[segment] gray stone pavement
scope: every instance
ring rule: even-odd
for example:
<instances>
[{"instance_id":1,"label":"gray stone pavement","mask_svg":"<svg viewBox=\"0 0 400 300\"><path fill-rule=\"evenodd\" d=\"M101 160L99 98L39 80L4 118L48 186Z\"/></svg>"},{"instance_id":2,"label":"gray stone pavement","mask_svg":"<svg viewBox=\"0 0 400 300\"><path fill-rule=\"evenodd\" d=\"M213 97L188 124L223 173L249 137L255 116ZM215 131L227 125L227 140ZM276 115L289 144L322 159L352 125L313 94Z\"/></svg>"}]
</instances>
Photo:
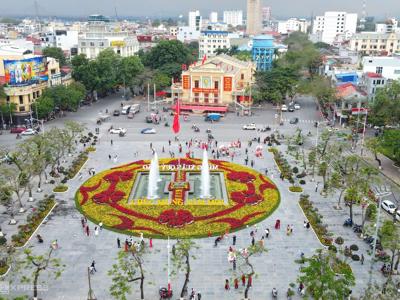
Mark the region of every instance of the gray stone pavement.
<instances>
[{"instance_id":1,"label":"gray stone pavement","mask_svg":"<svg viewBox=\"0 0 400 300\"><path fill-rule=\"evenodd\" d=\"M42 299L59 299L76 300L86 298L88 289L86 271L92 260L96 260L97 273L91 277L93 289L98 299L112 299L109 293L110 279L107 274L117 255L116 237L125 240L125 236L104 229L99 236L85 237L80 222L81 215L74 207L74 193L81 183L77 178L68 182L70 188L67 193L57 195L58 206L47 223L40 227L39 232L45 240L45 244L38 244L33 239L29 244L35 253L41 253L47 249L51 241L57 239L61 247L56 252L56 256L61 258L67 268L58 281L48 280L48 290L42 293ZM265 244L269 252L253 259L258 275L250 292L250 298L258 300L271 298L271 289L276 286L282 298L290 283L295 283L299 267L294 260L299 258L301 251L310 256L321 245L312 231L304 229L303 224L305 218L298 204L298 195L288 192L289 183L281 181L271 154L265 151L265 157L261 159L254 158L256 169L262 171L268 168L270 177L277 185L281 194L281 203L278 209L267 219L259 223L257 237L260 238L264 228L271 228L271 236ZM83 170L84 180L88 177L87 170L93 166L97 172L123 163L151 157L149 143L152 142L160 157L165 157L167 153L161 154L162 145L168 150L167 141L172 138L172 130L161 125L156 126L158 133L154 135L143 136L138 133L141 128L149 127L144 121L145 112L142 112L132 120L128 120L124 117L112 118L112 121L101 126L100 142L96 152L90 154L90 158ZM192 264L192 274L189 287L201 291L204 299L243 299L243 289L224 291L224 280L230 277L230 265L226 259L231 239L223 241L218 247L214 248L214 238L195 239L200 248L194 253L197 258ZM255 110L255 116L238 118L230 114L219 123L211 124L206 123L199 117L191 117L190 122L182 122L182 132L179 138L183 141L196 137L206 139L205 129L210 128L220 145L239 139L243 142L260 134L241 130L241 125L252 122L259 124L274 124L274 111ZM167 242L163 240L154 240L154 248L146 260L146 278L145 295L146 299L158 299L158 286L166 286ZM314 184L308 182L306 189L332 230L343 236L349 244L356 243L364 253L363 245L351 230L346 231L341 225L345 218L344 211L333 211L332 203L318 194L313 194ZM369 257L363 265L351 263L357 278L357 285L353 292L357 295L365 287ZM295 113L304 119L309 120L316 115L315 108L310 101L304 100L303 110ZM251 242L249 232L255 228L248 228L236 233L238 247L247 247ZM112 122L114 127L121 126L128 128L128 133L126 137L111 136L106 132ZM176 296L184 282L181 275L171 281ZM92 112L85 120L90 128L95 127L96 112ZM296 127L288 124L283 127L276 126L283 134L291 133ZM303 122L299 124L304 130L310 130L315 136L315 130L312 123ZM294 224L294 233L291 237L285 235L286 224ZM190 129L192 123L197 123L202 131L195 135ZM276 219L282 219L282 229L278 231L272 228ZM132 299L139 299L138 286L134 284ZM118 154L118 163L108 160L108 154ZM244 153L235 158L234 162L243 163ZM196 149L195 156L201 157L201 151ZM173 150L177 153L177 145L174 141ZM250 157L252 159L255 147L254 143ZM139 151L139 158L134 155L135 151ZM14 275L11 270L8 280ZM115 142L110 146L110 138ZM262 133L262 137L271 133ZM114 105L119 105L115 99ZM91 230L95 226L90 224Z\"/></svg>"}]
</instances>

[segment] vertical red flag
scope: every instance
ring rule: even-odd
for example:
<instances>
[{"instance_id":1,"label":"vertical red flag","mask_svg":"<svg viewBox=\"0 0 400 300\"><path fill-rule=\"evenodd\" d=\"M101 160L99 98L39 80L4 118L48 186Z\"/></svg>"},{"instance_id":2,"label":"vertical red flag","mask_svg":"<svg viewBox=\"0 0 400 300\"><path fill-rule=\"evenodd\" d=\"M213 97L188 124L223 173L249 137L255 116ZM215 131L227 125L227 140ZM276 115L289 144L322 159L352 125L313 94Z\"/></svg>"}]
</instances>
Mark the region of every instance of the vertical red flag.
<instances>
[{"instance_id":1,"label":"vertical red flag","mask_svg":"<svg viewBox=\"0 0 400 300\"><path fill-rule=\"evenodd\" d=\"M202 62L202 66L204 64L207 59L206 53L203 57Z\"/></svg>"},{"instance_id":2,"label":"vertical red flag","mask_svg":"<svg viewBox=\"0 0 400 300\"><path fill-rule=\"evenodd\" d=\"M175 134L178 134L180 130L180 123L179 119L180 111L180 107L179 98L176 103L175 112L173 121L173 125L172 128Z\"/></svg>"}]
</instances>

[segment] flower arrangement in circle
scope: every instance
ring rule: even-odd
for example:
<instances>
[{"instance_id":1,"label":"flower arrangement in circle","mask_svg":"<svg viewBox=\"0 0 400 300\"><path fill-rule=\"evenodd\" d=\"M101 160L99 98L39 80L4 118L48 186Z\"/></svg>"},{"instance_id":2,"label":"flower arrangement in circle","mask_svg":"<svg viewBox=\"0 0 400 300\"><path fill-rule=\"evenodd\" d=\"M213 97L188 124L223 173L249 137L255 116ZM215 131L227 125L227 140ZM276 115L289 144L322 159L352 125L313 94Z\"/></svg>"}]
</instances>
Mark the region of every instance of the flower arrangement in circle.
<instances>
[{"instance_id":1,"label":"flower arrangement in circle","mask_svg":"<svg viewBox=\"0 0 400 300\"><path fill-rule=\"evenodd\" d=\"M206 205L195 205L191 202L185 203L178 201L160 201L161 205L138 205L128 199L138 174L145 171L149 161L141 160L98 173L86 181L78 190L75 198L77 207L83 214L96 223L102 222L104 227L131 235L138 235L142 233L146 236L151 236L155 238L188 238L220 235L228 231L234 231L258 222L272 213L278 207L280 199L279 192L274 184L265 176L251 168L229 162L210 159L210 163L216 166L215 172L222 172L224 176L228 199L228 204ZM175 166L181 164L201 166L201 160L184 158L180 159L160 159L160 164ZM183 191L188 191L188 187L185 183Z\"/></svg>"}]
</instances>

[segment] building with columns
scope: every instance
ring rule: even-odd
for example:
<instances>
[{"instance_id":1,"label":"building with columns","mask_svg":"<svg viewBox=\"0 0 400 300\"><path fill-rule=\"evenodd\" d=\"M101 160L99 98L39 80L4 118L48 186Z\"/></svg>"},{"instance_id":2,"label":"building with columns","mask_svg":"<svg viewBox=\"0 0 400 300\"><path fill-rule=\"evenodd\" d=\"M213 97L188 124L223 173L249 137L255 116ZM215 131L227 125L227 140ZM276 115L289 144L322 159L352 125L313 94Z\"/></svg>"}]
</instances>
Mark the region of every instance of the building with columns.
<instances>
[{"instance_id":1,"label":"building with columns","mask_svg":"<svg viewBox=\"0 0 400 300\"><path fill-rule=\"evenodd\" d=\"M227 55L223 54L191 66L186 70L182 72L181 82L173 84L171 88L172 97L175 101L179 99L182 110L201 111L219 111L218 107L226 108L229 104L236 102L244 104L251 103L251 86L254 81L255 63L242 61Z\"/></svg>"}]
</instances>

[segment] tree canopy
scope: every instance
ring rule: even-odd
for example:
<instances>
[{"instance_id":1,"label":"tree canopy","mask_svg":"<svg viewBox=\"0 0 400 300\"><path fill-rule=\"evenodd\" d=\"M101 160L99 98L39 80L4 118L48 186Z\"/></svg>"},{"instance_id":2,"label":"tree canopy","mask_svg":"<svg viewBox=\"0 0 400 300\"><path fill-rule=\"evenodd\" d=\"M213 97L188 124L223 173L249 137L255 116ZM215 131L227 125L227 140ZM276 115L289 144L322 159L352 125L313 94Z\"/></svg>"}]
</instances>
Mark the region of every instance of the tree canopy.
<instances>
[{"instance_id":1,"label":"tree canopy","mask_svg":"<svg viewBox=\"0 0 400 300\"><path fill-rule=\"evenodd\" d=\"M51 57L57 59L59 62L60 66L64 66L66 63L66 59L65 57L62 49L57 47L47 47L42 50L42 54L47 57Z\"/></svg>"},{"instance_id":2,"label":"tree canopy","mask_svg":"<svg viewBox=\"0 0 400 300\"><path fill-rule=\"evenodd\" d=\"M378 89L374 100L371 105L371 110L369 116L369 120L372 124L380 126L389 125L396 125L400 123L400 80L392 82L383 88Z\"/></svg>"}]
</instances>

